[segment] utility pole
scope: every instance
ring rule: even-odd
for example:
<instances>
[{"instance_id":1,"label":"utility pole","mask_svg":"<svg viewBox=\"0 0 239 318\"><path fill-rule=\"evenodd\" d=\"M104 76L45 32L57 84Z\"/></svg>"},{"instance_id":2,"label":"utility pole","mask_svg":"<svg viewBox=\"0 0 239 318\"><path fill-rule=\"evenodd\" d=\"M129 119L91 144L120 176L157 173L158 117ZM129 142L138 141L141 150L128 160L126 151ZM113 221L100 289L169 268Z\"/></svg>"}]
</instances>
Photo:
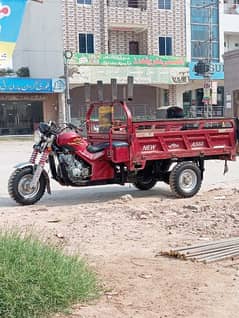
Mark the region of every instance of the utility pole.
<instances>
[{"instance_id":1,"label":"utility pole","mask_svg":"<svg viewBox=\"0 0 239 318\"><path fill-rule=\"evenodd\" d=\"M72 58L73 54L71 51L67 50L65 50L63 54L64 56L64 74L66 86L65 91L65 110L66 118L67 122L71 122L71 104L70 93L69 76L69 66L68 64L70 59Z\"/></svg>"},{"instance_id":2,"label":"utility pole","mask_svg":"<svg viewBox=\"0 0 239 318\"><path fill-rule=\"evenodd\" d=\"M211 74L212 76L211 70L213 54L212 56L213 45L213 41L212 22L213 12L213 8L215 5L215 3L211 3L213 4L209 4L209 18L208 16L209 22L209 36L208 59L209 71L206 75L207 79L206 78L207 84L207 85L209 88L209 99L207 105L207 109L206 113L207 117L212 117L212 81Z\"/></svg>"}]
</instances>

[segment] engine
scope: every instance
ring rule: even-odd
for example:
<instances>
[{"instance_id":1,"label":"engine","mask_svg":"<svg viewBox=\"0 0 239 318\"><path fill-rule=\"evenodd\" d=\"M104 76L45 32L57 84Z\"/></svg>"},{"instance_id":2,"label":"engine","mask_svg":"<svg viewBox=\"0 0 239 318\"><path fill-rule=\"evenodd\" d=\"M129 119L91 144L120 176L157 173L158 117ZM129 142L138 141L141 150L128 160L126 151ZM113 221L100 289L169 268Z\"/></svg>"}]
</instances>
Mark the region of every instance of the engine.
<instances>
[{"instance_id":1,"label":"engine","mask_svg":"<svg viewBox=\"0 0 239 318\"><path fill-rule=\"evenodd\" d=\"M61 154L59 157L59 161L64 164L66 170L70 181L76 184L81 181L84 180L88 179L90 176L90 166L86 164L83 160L77 159L74 155L70 154Z\"/></svg>"}]
</instances>

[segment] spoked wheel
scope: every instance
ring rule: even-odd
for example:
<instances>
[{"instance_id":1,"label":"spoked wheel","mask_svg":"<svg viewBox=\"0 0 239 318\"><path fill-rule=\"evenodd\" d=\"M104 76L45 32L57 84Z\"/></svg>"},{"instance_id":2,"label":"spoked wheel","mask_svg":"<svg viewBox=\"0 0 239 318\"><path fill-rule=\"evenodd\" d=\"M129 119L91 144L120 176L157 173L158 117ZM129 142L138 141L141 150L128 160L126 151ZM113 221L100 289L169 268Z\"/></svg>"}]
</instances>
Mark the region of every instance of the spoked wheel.
<instances>
[{"instance_id":1,"label":"spoked wheel","mask_svg":"<svg viewBox=\"0 0 239 318\"><path fill-rule=\"evenodd\" d=\"M148 190L154 187L157 182L157 180L153 177L149 177L151 178L143 179L145 180L136 181L133 185L140 190Z\"/></svg>"},{"instance_id":2,"label":"spoked wheel","mask_svg":"<svg viewBox=\"0 0 239 318\"><path fill-rule=\"evenodd\" d=\"M43 175L41 175L41 176L36 186L37 187L31 188L30 186L31 180L32 182L33 174L32 169L29 167L25 167L27 168L19 169L15 170L12 174L9 179L8 186L8 191L10 196L18 203L24 205L30 205L35 203L39 200L40 200L44 193L46 188L46 181Z\"/></svg>"},{"instance_id":3,"label":"spoked wheel","mask_svg":"<svg viewBox=\"0 0 239 318\"><path fill-rule=\"evenodd\" d=\"M195 164L191 162L181 162L176 165L170 173L169 182L172 192L178 197L185 198L194 196L199 190L201 186L202 181L201 176L201 172L198 166Z\"/></svg>"}]
</instances>

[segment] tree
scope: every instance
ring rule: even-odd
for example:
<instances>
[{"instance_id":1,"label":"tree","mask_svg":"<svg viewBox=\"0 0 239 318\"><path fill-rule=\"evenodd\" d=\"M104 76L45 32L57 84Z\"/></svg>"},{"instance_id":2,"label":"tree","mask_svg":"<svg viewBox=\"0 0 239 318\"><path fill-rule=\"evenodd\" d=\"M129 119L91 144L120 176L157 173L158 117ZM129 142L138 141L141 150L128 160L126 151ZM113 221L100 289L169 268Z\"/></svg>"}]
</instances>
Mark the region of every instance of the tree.
<instances>
[{"instance_id":1,"label":"tree","mask_svg":"<svg viewBox=\"0 0 239 318\"><path fill-rule=\"evenodd\" d=\"M23 67L19 68L16 72L16 73L18 77L30 77L30 71L28 67Z\"/></svg>"}]
</instances>

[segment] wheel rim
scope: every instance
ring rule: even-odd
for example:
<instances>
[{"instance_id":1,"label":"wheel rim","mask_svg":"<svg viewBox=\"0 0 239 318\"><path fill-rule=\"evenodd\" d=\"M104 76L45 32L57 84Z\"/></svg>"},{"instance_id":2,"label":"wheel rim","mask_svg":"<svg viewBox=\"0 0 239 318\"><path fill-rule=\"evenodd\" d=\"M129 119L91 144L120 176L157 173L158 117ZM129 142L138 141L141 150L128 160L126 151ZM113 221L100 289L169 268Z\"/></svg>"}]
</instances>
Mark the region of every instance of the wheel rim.
<instances>
[{"instance_id":1,"label":"wheel rim","mask_svg":"<svg viewBox=\"0 0 239 318\"><path fill-rule=\"evenodd\" d=\"M198 180L198 178L196 172L190 169L185 169L181 174L179 178L179 185L181 189L185 192L189 193L189 192L193 191L197 184Z\"/></svg>"},{"instance_id":2,"label":"wheel rim","mask_svg":"<svg viewBox=\"0 0 239 318\"><path fill-rule=\"evenodd\" d=\"M26 199L30 199L34 197L38 192L40 187L40 182L38 182L36 187L32 188L30 186L31 181L32 181L33 176L32 174L28 174L24 176L23 176L19 182L18 187L18 191L20 195Z\"/></svg>"}]
</instances>

